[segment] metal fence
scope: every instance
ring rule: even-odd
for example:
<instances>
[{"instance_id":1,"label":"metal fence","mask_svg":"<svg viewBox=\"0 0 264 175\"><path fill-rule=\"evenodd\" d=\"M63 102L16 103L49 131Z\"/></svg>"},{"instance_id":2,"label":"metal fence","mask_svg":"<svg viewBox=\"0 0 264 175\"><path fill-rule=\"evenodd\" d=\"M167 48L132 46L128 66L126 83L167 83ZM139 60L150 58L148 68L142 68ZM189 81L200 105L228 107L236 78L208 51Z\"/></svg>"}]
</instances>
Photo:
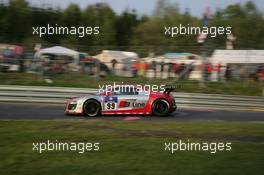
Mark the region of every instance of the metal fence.
<instances>
[{"instance_id":1,"label":"metal fence","mask_svg":"<svg viewBox=\"0 0 264 175\"><path fill-rule=\"evenodd\" d=\"M31 86L22 86L0 85L0 102L11 102L26 103L24 102L33 103L60 104L65 104L67 98L71 98L94 93L98 91L97 89L83 88L76 88L54 87L47 87L39 86L41 87ZM210 94L188 93L172 93L176 100L177 104L179 108L201 108L226 110L245 110L264 111L264 97L240 96L228 95Z\"/></svg>"}]
</instances>

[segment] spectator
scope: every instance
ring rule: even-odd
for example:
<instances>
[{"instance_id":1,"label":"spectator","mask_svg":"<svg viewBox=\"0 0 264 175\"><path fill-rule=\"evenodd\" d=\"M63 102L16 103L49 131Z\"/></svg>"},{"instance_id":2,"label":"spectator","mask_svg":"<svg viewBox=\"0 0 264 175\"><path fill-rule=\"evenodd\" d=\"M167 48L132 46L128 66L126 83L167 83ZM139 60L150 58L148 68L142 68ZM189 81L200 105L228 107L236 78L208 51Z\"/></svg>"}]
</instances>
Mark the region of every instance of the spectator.
<instances>
[{"instance_id":1,"label":"spectator","mask_svg":"<svg viewBox=\"0 0 264 175\"><path fill-rule=\"evenodd\" d=\"M263 82L264 82L264 71L263 67L259 67L257 75L258 77L258 81Z\"/></svg>"},{"instance_id":2,"label":"spectator","mask_svg":"<svg viewBox=\"0 0 264 175\"><path fill-rule=\"evenodd\" d=\"M18 58L19 60L19 70L20 72L24 72L25 71L24 60L24 55L22 55Z\"/></svg>"},{"instance_id":3,"label":"spectator","mask_svg":"<svg viewBox=\"0 0 264 175\"><path fill-rule=\"evenodd\" d=\"M264 71L262 71L258 73L258 80L262 82L264 82Z\"/></svg>"},{"instance_id":4,"label":"spectator","mask_svg":"<svg viewBox=\"0 0 264 175\"><path fill-rule=\"evenodd\" d=\"M176 78L178 78L179 68L179 64L175 63L173 65L173 71L175 75Z\"/></svg>"},{"instance_id":5,"label":"spectator","mask_svg":"<svg viewBox=\"0 0 264 175\"><path fill-rule=\"evenodd\" d=\"M163 76L164 67L164 63L163 60L160 64L160 78L164 77Z\"/></svg>"},{"instance_id":6,"label":"spectator","mask_svg":"<svg viewBox=\"0 0 264 175\"><path fill-rule=\"evenodd\" d=\"M216 69L217 73L217 77L218 81L221 81L221 70L222 66L221 63L218 63Z\"/></svg>"},{"instance_id":7,"label":"spectator","mask_svg":"<svg viewBox=\"0 0 264 175\"><path fill-rule=\"evenodd\" d=\"M231 69L229 65L226 66L225 75L225 80L228 81L231 79Z\"/></svg>"},{"instance_id":8,"label":"spectator","mask_svg":"<svg viewBox=\"0 0 264 175\"><path fill-rule=\"evenodd\" d=\"M114 58L111 62L112 64L112 72L115 76L115 69L117 62Z\"/></svg>"},{"instance_id":9,"label":"spectator","mask_svg":"<svg viewBox=\"0 0 264 175\"><path fill-rule=\"evenodd\" d=\"M207 70L208 78L207 76L208 80L209 82L211 80L211 76L213 71L212 65L209 63L208 62Z\"/></svg>"},{"instance_id":10,"label":"spectator","mask_svg":"<svg viewBox=\"0 0 264 175\"><path fill-rule=\"evenodd\" d=\"M213 72L212 65L209 63L205 63L204 66L204 77L205 81L210 81L211 77L212 70Z\"/></svg>"},{"instance_id":11,"label":"spectator","mask_svg":"<svg viewBox=\"0 0 264 175\"><path fill-rule=\"evenodd\" d=\"M204 80L207 81L208 79L208 70L207 72L208 68L208 63L204 63L206 64L203 64L203 72Z\"/></svg>"},{"instance_id":12,"label":"spectator","mask_svg":"<svg viewBox=\"0 0 264 175\"><path fill-rule=\"evenodd\" d=\"M143 76L145 75L145 70L146 66L145 68L145 63L142 61L139 62L138 75Z\"/></svg>"},{"instance_id":13,"label":"spectator","mask_svg":"<svg viewBox=\"0 0 264 175\"><path fill-rule=\"evenodd\" d=\"M63 73L63 69L61 64L57 61L52 65L52 73L58 74Z\"/></svg>"},{"instance_id":14,"label":"spectator","mask_svg":"<svg viewBox=\"0 0 264 175\"><path fill-rule=\"evenodd\" d=\"M151 69L154 71L154 78L156 78L156 61L152 61L151 65Z\"/></svg>"},{"instance_id":15,"label":"spectator","mask_svg":"<svg viewBox=\"0 0 264 175\"><path fill-rule=\"evenodd\" d=\"M148 72L149 66L149 64L148 63L144 63L144 75L145 77L147 70Z\"/></svg>"},{"instance_id":16,"label":"spectator","mask_svg":"<svg viewBox=\"0 0 264 175\"><path fill-rule=\"evenodd\" d=\"M239 71L240 77L240 79L245 80L247 75L247 71L245 67L246 66L242 66Z\"/></svg>"},{"instance_id":17,"label":"spectator","mask_svg":"<svg viewBox=\"0 0 264 175\"><path fill-rule=\"evenodd\" d=\"M184 76L185 72L184 74L185 68L186 67L184 63L181 63L179 67L179 77L180 79L184 79Z\"/></svg>"},{"instance_id":18,"label":"spectator","mask_svg":"<svg viewBox=\"0 0 264 175\"><path fill-rule=\"evenodd\" d=\"M188 69L185 76L185 79L189 79L190 77L191 72L194 70L194 66L192 62L188 67Z\"/></svg>"},{"instance_id":19,"label":"spectator","mask_svg":"<svg viewBox=\"0 0 264 175\"><path fill-rule=\"evenodd\" d=\"M168 63L168 78L171 78L171 73L173 69L173 63Z\"/></svg>"},{"instance_id":20,"label":"spectator","mask_svg":"<svg viewBox=\"0 0 264 175\"><path fill-rule=\"evenodd\" d=\"M132 64L131 69L132 73L132 77L135 77L133 78L137 77L137 62L136 61Z\"/></svg>"}]
</instances>

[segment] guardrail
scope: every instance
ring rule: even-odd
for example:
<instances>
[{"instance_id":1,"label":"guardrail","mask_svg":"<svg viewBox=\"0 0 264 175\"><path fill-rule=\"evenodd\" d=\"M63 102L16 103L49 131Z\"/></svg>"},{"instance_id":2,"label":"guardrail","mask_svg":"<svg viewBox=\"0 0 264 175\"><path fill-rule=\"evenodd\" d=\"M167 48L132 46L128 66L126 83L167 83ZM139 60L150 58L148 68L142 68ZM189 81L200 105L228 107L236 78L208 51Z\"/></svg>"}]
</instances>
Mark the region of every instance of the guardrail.
<instances>
[{"instance_id":1,"label":"guardrail","mask_svg":"<svg viewBox=\"0 0 264 175\"><path fill-rule=\"evenodd\" d=\"M96 89L86 88L75 88L55 87L33 86L26 86L4 85L0 85L0 101L5 102L15 102L22 103L26 102L37 103L60 104L64 104L67 98L70 98L90 94L98 92ZM211 109L246 110L251 110L264 111L264 97L241 96L229 95L212 94L190 93L185 93L176 92L172 93L175 98L179 108L204 108Z\"/></svg>"}]
</instances>

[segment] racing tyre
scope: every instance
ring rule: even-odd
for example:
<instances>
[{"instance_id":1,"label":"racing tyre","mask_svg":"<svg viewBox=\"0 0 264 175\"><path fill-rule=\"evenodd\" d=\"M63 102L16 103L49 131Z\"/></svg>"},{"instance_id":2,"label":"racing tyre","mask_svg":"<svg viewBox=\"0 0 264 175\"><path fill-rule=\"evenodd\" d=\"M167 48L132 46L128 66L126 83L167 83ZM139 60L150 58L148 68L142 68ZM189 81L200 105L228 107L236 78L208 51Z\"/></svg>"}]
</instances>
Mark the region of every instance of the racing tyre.
<instances>
[{"instance_id":1,"label":"racing tyre","mask_svg":"<svg viewBox=\"0 0 264 175\"><path fill-rule=\"evenodd\" d=\"M90 117L94 117L100 115L101 110L101 106L99 102L95 100L91 100L93 99L89 100L88 100L84 103L83 110L86 115Z\"/></svg>"},{"instance_id":2,"label":"racing tyre","mask_svg":"<svg viewBox=\"0 0 264 175\"><path fill-rule=\"evenodd\" d=\"M159 100L154 101L152 110L153 110L154 115L160 116L164 116L168 115L169 111L169 103L165 100L161 99L157 99Z\"/></svg>"}]
</instances>

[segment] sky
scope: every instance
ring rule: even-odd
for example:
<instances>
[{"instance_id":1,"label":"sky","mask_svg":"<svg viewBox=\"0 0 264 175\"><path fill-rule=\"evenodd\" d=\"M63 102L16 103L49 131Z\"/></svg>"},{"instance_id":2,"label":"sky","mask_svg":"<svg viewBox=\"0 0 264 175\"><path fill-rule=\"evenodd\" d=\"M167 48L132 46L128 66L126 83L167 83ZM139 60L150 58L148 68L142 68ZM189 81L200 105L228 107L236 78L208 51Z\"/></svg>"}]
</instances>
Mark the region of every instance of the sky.
<instances>
[{"instance_id":1,"label":"sky","mask_svg":"<svg viewBox=\"0 0 264 175\"><path fill-rule=\"evenodd\" d=\"M65 8L72 2L76 3L77 4L82 8L84 8L88 5L100 2L104 2L110 5L115 12L119 14L126 9L136 9L138 13L138 14L143 15L143 14L150 15L152 14L156 4L157 0L28 0L32 5L41 7L44 4L48 5L48 6ZM224 8L229 5L231 4L240 3L244 3L248 1L249 0L170 0L170 2L174 3L178 3L181 11L183 11L187 8L188 8L191 14L198 17L201 17L203 12L206 7L210 7L211 11L214 11L219 8ZM252 0L257 6L257 7L260 11L264 12L264 1L262 0Z\"/></svg>"}]
</instances>

